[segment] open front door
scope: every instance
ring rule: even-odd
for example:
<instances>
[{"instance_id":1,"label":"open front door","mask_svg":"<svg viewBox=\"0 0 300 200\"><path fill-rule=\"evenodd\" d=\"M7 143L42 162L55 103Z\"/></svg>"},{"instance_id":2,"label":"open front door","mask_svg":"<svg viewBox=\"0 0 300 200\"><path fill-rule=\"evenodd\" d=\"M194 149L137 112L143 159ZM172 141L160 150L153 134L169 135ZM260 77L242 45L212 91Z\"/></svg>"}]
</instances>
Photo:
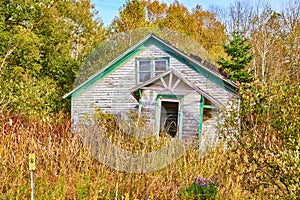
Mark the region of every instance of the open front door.
<instances>
[{"instance_id":1,"label":"open front door","mask_svg":"<svg viewBox=\"0 0 300 200\"><path fill-rule=\"evenodd\" d=\"M179 125L179 101L177 100L167 101L169 100L165 100L161 101L161 111L160 124L160 128L161 132L164 132L170 135L170 136L174 138L177 134Z\"/></svg>"},{"instance_id":2,"label":"open front door","mask_svg":"<svg viewBox=\"0 0 300 200\"><path fill-rule=\"evenodd\" d=\"M182 134L183 114L183 96L181 95L159 94L158 96L157 94L156 105L156 119L155 121L157 133L159 136L159 133L164 133L168 134L172 137L175 138L173 137L181 138Z\"/></svg>"}]
</instances>

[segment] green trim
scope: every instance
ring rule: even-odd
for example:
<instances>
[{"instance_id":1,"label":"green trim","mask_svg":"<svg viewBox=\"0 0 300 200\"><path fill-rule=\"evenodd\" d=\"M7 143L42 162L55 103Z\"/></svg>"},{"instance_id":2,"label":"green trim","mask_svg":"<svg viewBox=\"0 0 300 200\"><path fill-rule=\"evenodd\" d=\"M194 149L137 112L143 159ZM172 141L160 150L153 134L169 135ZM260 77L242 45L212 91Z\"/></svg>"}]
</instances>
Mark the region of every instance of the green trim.
<instances>
[{"instance_id":1,"label":"green trim","mask_svg":"<svg viewBox=\"0 0 300 200\"><path fill-rule=\"evenodd\" d=\"M204 105L204 101L205 97L202 95L201 94L200 105L199 116L199 120L198 137L198 146L200 149L201 145L202 138L203 132L203 123L204 109L216 109L216 106L214 105Z\"/></svg>"},{"instance_id":2,"label":"green trim","mask_svg":"<svg viewBox=\"0 0 300 200\"><path fill-rule=\"evenodd\" d=\"M200 74L204 76L221 87L224 87L226 91L228 91L235 94L238 94L237 88L234 85L230 80L223 79L215 73L211 71L206 67L198 63L193 61L187 54L176 48L171 45L170 44L170 48L167 43L161 39L159 37L156 41L155 39L153 44L154 44L162 50L164 51L178 60L182 62ZM182 54L183 56L179 55ZM162 42L159 41L161 40Z\"/></svg>"},{"instance_id":3,"label":"green trim","mask_svg":"<svg viewBox=\"0 0 300 200\"><path fill-rule=\"evenodd\" d=\"M160 102L159 103L158 99L156 99L155 108L155 124L154 122L155 126L155 131L157 135L158 136L159 136L160 128L160 115L161 109L160 111L161 107ZM159 126L158 128L158 124L159 122Z\"/></svg>"},{"instance_id":4,"label":"green trim","mask_svg":"<svg viewBox=\"0 0 300 200\"><path fill-rule=\"evenodd\" d=\"M184 105L183 107L184 101L184 96L182 95L164 94L158 94L156 97L156 107L155 122L155 126L157 133L157 135L159 135L160 127L161 109L161 103L160 99L175 99L179 100L179 113L178 111L179 119L178 137L180 140L182 136L183 120L183 111ZM159 124L159 128L158 126Z\"/></svg>"},{"instance_id":5,"label":"green trim","mask_svg":"<svg viewBox=\"0 0 300 200\"><path fill-rule=\"evenodd\" d=\"M202 66L181 56L176 54L176 51L174 51L164 44L160 43L159 42L155 40L153 44L154 44L163 51L170 55L174 58L178 60L189 67L191 69L195 71L208 79L220 87L224 88L225 90L230 92L234 94L238 94L237 88L234 88L230 83L225 80L222 80L222 78L217 76L217 75L209 70L204 66ZM186 54L178 50L177 51L183 54Z\"/></svg>"},{"instance_id":6,"label":"green trim","mask_svg":"<svg viewBox=\"0 0 300 200\"><path fill-rule=\"evenodd\" d=\"M161 98L177 99L181 100L184 96L182 95L166 94L157 94L156 100L160 99Z\"/></svg>"},{"instance_id":7,"label":"green trim","mask_svg":"<svg viewBox=\"0 0 300 200\"><path fill-rule=\"evenodd\" d=\"M208 70L204 67L200 66L198 64L189 62L189 61L182 57L177 56L176 54L169 50L165 48L161 45L160 45L163 51L164 51L173 57L189 67L191 69L195 71L199 74L200 74L220 87L224 88L225 90L235 94L237 94L237 89L230 86L230 84L220 78L213 73ZM198 66L196 66L197 64Z\"/></svg>"},{"instance_id":8,"label":"green trim","mask_svg":"<svg viewBox=\"0 0 300 200\"><path fill-rule=\"evenodd\" d=\"M137 54L146 48L146 46L142 46L132 51L121 59L109 67L107 68L101 73L97 76L90 80L90 81L83 85L77 90L72 94L71 95L72 98L74 98L82 92L84 91L93 85L98 81L102 79L114 71L120 66L126 62L130 59L132 58Z\"/></svg>"},{"instance_id":9,"label":"green trim","mask_svg":"<svg viewBox=\"0 0 300 200\"><path fill-rule=\"evenodd\" d=\"M137 85L138 81L138 74L137 76L138 72L138 61L140 60L136 59L135 60L135 82Z\"/></svg>"},{"instance_id":10,"label":"green trim","mask_svg":"<svg viewBox=\"0 0 300 200\"><path fill-rule=\"evenodd\" d=\"M180 125L179 123L178 138L181 139L182 137L183 122L183 108L184 108L183 106L184 102L184 98L181 98L180 101L180 112L178 113L179 115L179 121Z\"/></svg>"},{"instance_id":11,"label":"green trim","mask_svg":"<svg viewBox=\"0 0 300 200\"><path fill-rule=\"evenodd\" d=\"M202 135L203 122L203 118L204 102L204 97L205 96L201 95L200 104L199 120L198 136L198 145L199 149L201 147Z\"/></svg>"},{"instance_id":12,"label":"green trim","mask_svg":"<svg viewBox=\"0 0 300 200\"><path fill-rule=\"evenodd\" d=\"M233 83L224 79L224 80L215 73L200 64L195 62L191 59L187 55L166 42L153 34L150 34L133 46L126 51L118 57L116 58L109 64L90 77L91 79L86 81L86 82L79 86L69 93L64 95L64 99L70 95L72 99L83 91L112 72L118 67L126 61L134 56L142 50L152 45L154 45L183 63L193 70L200 74L204 76L219 86L225 88L225 90L235 94L237 94L237 89Z\"/></svg>"}]
</instances>

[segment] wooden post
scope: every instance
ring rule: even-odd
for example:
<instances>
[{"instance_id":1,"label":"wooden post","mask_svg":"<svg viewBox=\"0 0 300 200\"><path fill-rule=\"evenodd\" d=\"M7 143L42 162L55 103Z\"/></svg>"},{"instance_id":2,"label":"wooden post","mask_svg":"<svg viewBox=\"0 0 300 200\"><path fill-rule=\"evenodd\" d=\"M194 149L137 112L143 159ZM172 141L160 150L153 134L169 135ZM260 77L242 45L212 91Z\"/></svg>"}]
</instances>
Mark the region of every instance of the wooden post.
<instances>
[{"instance_id":1,"label":"wooden post","mask_svg":"<svg viewBox=\"0 0 300 200\"><path fill-rule=\"evenodd\" d=\"M34 200L34 170L31 170L31 190L32 188L31 193L31 200Z\"/></svg>"},{"instance_id":2,"label":"wooden post","mask_svg":"<svg viewBox=\"0 0 300 200\"><path fill-rule=\"evenodd\" d=\"M205 96L201 95L200 104L200 109L199 118L199 122L198 137L198 148L202 147L201 146L202 135L203 119L204 101L204 97Z\"/></svg>"},{"instance_id":3,"label":"wooden post","mask_svg":"<svg viewBox=\"0 0 300 200\"><path fill-rule=\"evenodd\" d=\"M34 178L35 162L35 155L32 151L29 155L29 169L31 172L31 190L32 188L31 195L31 200L34 200Z\"/></svg>"},{"instance_id":4,"label":"wooden post","mask_svg":"<svg viewBox=\"0 0 300 200\"><path fill-rule=\"evenodd\" d=\"M140 116L142 109L142 92L140 88L139 90L139 103L138 107L139 105L138 110Z\"/></svg>"}]
</instances>

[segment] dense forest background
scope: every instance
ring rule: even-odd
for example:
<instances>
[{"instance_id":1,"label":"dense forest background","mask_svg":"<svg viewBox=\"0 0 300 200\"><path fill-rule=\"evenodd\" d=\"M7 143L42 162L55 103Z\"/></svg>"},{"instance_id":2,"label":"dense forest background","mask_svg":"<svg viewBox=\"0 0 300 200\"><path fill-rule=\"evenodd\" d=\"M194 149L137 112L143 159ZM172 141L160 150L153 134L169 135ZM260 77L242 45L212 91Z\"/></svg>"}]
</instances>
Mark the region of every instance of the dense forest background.
<instances>
[{"instance_id":1,"label":"dense forest background","mask_svg":"<svg viewBox=\"0 0 300 200\"><path fill-rule=\"evenodd\" d=\"M215 7L204 11L200 4L190 11L178 1L168 4L153 0L129 0L120 8L119 13L108 27L104 27L102 21L96 17L97 12L90 0L45 0L41 1L29 0L0 0L0 113L1 131L5 133L8 120L12 120L12 116L21 116L25 119L41 117L41 119L58 118L58 113L69 113L70 103L68 99L62 99L62 96L71 90L84 60L96 46L120 33L140 28L169 29L184 34L206 49L213 63L217 63L231 74L230 65L224 68L224 61L230 61L231 65L239 62L235 57L250 56L246 65L242 65L244 74L248 76L247 81L235 79L239 88L241 104L240 113L234 113L227 120L222 134L226 136L231 135L234 142L228 144L232 151L224 156L223 170L218 170L224 176L232 177L231 182L238 183L242 190L258 197L263 197L295 199L300 196L300 162L299 158L300 134L300 64L300 0L290 0L280 11L272 9L268 3L261 1L251 4L247 1L236 1L227 8ZM243 48L230 42L237 41L233 33L239 33L238 37L246 49L247 55L239 54ZM7 187L1 186L2 191L10 191ZM222 197L228 197L225 190ZM3 149L6 144L1 142ZM0 167L7 169L4 164Z\"/></svg>"},{"instance_id":2,"label":"dense forest background","mask_svg":"<svg viewBox=\"0 0 300 200\"><path fill-rule=\"evenodd\" d=\"M1 104L5 104L7 109L30 115L35 112L47 114L69 109L68 101L62 99L63 94L71 90L79 69L84 59L92 49L105 40L119 33L144 27L165 28L185 34L206 49L213 61L217 62L218 56L226 56L222 45L230 39L230 33L240 31L252 47L251 51L254 57L251 63L247 66L247 70L253 72L254 79L264 84L279 82L299 83L299 1L290 1L280 12L272 10L269 4L260 1L254 6L246 1L237 1L228 8L214 8L209 11L203 10L201 6L196 6L191 12L182 4L177 1L169 5L158 1L129 1L120 8L119 14L106 29L100 19L95 16L97 12L89 0L73 1L44 1L40 2L32 1L16 1L2 0L0 4L1 14L0 35L1 43L0 56Z\"/></svg>"}]
</instances>

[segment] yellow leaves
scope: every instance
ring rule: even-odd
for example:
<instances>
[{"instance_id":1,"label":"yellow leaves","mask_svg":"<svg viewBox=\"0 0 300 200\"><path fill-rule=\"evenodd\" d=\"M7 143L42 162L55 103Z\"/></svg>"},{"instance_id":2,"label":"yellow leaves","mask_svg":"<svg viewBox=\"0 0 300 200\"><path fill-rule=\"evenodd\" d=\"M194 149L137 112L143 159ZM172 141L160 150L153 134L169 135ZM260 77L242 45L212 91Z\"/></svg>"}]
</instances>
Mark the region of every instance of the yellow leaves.
<instances>
[{"instance_id":1,"label":"yellow leaves","mask_svg":"<svg viewBox=\"0 0 300 200\"><path fill-rule=\"evenodd\" d=\"M146 5L147 9L147 12L150 23L151 22L159 23L159 20L161 20L166 12L167 8L168 7L166 3L161 2L154 0L156 1L152 1L148 0Z\"/></svg>"},{"instance_id":2,"label":"yellow leaves","mask_svg":"<svg viewBox=\"0 0 300 200\"><path fill-rule=\"evenodd\" d=\"M130 197L129 193L125 193L124 198L124 200L130 200L129 195Z\"/></svg>"},{"instance_id":3,"label":"yellow leaves","mask_svg":"<svg viewBox=\"0 0 300 200\"><path fill-rule=\"evenodd\" d=\"M21 76L23 75L25 70L23 70L25 69L19 66L15 66L17 67L14 67L14 74L16 77Z\"/></svg>"},{"instance_id":4,"label":"yellow leaves","mask_svg":"<svg viewBox=\"0 0 300 200\"><path fill-rule=\"evenodd\" d=\"M238 170L234 173L239 180L239 174L244 174L244 179L242 183L244 187L252 191L260 185L261 186L260 195L268 195L282 199L284 194L291 194L294 198L295 192L299 188L300 184L298 179L300 170L300 163L295 160L300 158L296 153L299 149L299 122L298 118L299 112L299 106L297 96L297 86L283 83L282 84L262 85L258 83L252 83L241 89L242 96L241 109L241 136L236 138L236 153L240 160L230 155L228 164L231 164L232 170ZM255 195L258 192L254 191Z\"/></svg>"},{"instance_id":5,"label":"yellow leaves","mask_svg":"<svg viewBox=\"0 0 300 200\"><path fill-rule=\"evenodd\" d=\"M198 6L191 12L182 4L178 2L174 2L168 6L166 3L162 3L158 1L151 1L149 0L145 2L132 1L127 2L119 13L119 17L114 20L110 26L111 32L118 33L125 32L139 28L150 27L154 27L168 29L184 34L188 36L200 45L205 48L210 55L211 58L216 59L217 55L224 54L222 46L222 42L225 40L226 36L224 29L225 29L221 22L217 21L215 14L211 12L202 10L201 6ZM193 51L188 53L196 55Z\"/></svg>"},{"instance_id":6,"label":"yellow leaves","mask_svg":"<svg viewBox=\"0 0 300 200\"><path fill-rule=\"evenodd\" d=\"M148 200L154 200L154 196L152 192L151 192L149 196Z\"/></svg>"},{"instance_id":7,"label":"yellow leaves","mask_svg":"<svg viewBox=\"0 0 300 200\"><path fill-rule=\"evenodd\" d=\"M248 159L248 155L246 153L243 157L244 161L246 162L250 161Z\"/></svg>"}]
</instances>

